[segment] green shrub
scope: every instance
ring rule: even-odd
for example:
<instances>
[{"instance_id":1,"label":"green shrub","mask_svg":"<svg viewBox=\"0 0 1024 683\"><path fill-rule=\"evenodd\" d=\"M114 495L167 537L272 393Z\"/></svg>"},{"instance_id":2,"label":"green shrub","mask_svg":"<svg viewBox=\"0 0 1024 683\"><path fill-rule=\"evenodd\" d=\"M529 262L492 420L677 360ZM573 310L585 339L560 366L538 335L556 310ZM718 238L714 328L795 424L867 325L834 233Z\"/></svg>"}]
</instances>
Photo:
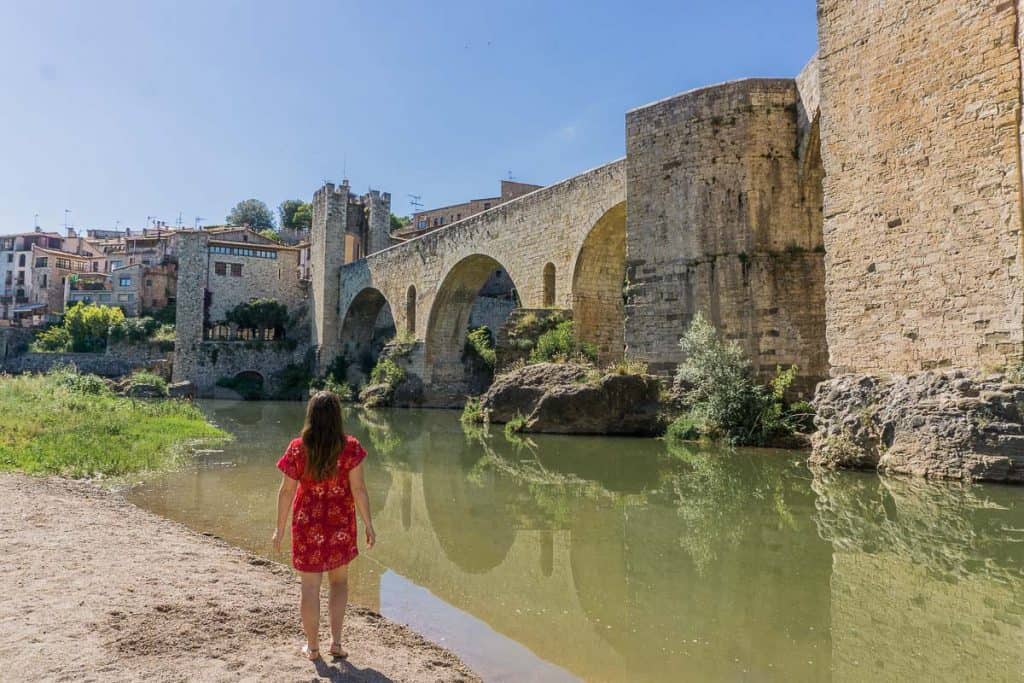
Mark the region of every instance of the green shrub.
<instances>
[{"instance_id":1,"label":"green shrub","mask_svg":"<svg viewBox=\"0 0 1024 683\"><path fill-rule=\"evenodd\" d=\"M369 375L371 384L385 384L392 388L397 387L405 378L405 371L392 360L389 357L378 361Z\"/></svg>"},{"instance_id":2,"label":"green shrub","mask_svg":"<svg viewBox=\"0 0 1024 683\"><path fill-rule=\"evenodd\" d=\"M49 352L58 353L70 351L72 343L71 336L67 329L62 326L51 326L37 333L34 340L29 347L30 351L37 352Z\"/></svg>"},{"instance_id":3,"label":"green shrub","mask_svg":"<svg viewBox=\"0 0 1024 683\"><path fill-rule=\"evenodd\" d=\"M76 303L67 309L61 326L50 327L38 333L30 348L35 351L52 352L101 352L105 350L112 326L117 328L125 321L124 315L120 308L93 304Z\"/></svg>"},{"instance_id":4,"label":"green shrub","mask_svg":"<svg viewBox=\"0 0 1024 683\"><path fill-rule=\"evenodd\" d=\"M493 368L496 362L496 356L494 338L489 328L485 326L480 326L468 332L464 347L464 354L468 356L475 356L481 359L488 367Z\"/></svg>"},{"instance_id":5,"label":"green shrub","mask_svg":"<svg viewBox=\"0 0 1024 683\"><path fill-rule=\"evenodd\" d=\"M283 368L276 376L278 388L273 397L279 400L300 400L308 397L310 385L313 378L306 366L292 363Z\"/></svg>"},{"instance_id":6,"label":"green shrub","mask_svg":"<svg viewBox=\"0 0 1024 683\"><path fill-rule=\"evenodd\" d=\"M489 424L490 418L490 411L482 406L481 400L477 397L470 397L467 401L465 405L460 419L463 424Z\"/></svg>"},{"instance_id":7,"label":"green shrub","mask_svg":"<svg viewBox=\"0 0 1024 683\"><path fill-rule=\"evenodd\" d=\"M504 432L507 438L511 438L515 435L524 431L527 423L527 418L518 412L517 415L507 422L504 427Z\"/></svg>"},{"instance_id":8,"label":"green shrub","mask_svg":"<svg viewBox=\"0 0 1024 683\"><path fill-rule=\"evenodd\" d=\"M677 384L690 387L685 396L686 403L692 406L691 417L708 435L742 445L764 445L774 437L791 432L784 418L784 394L794 379L796 371L795 367L779 371L769 388L755 382L750 361L737 343L722 340L715 329L699 312L694 318L680 342L685 359L678 369Z\"/></svg>"},{"instance_id":9,"label":"green shrub","mask_svg":"<svg viewBox=\"0 0 1024 683\"><path fill-rule=\"evenodd\" d=\"M136 344L148 341L160 328L160 323L153 318L147 317L139 318L126 318L121 321L110 326L109 337L112 341ZM172 341L173 339L173 326L172 329Z\"/></svg>"},{"instance_id":10,"label":"green shrub","mask_svg":"<svg viewBox=\"0 0 1024 683\"><path fill-rule=\"evenodd\" d=\"M347 382L337 382L330 376L323 381L321 388L324 390L329 391L335 394L344 402L351 402L356 400L356 390Z\"/></svg>"},{"instance_id":11,"label":"green shrub","mask_svg":"<svg viewBox=\"0 0 1024 683\"><path fill-rule=\"evenodd\" d=\"M575 362L592 363L596 362L597 356L596 348L592 344L581 342L576 338L574 322L570 321L563 321L540 336L530 354L529 363L554 362Z\"/></svg>"},{"instance_id":12,"label":"green shrub","mask_svg":"<svg viewBox=\"0 0 1024 683\"><path fill-rule=\"evenodd\" d=\"M61 366L52 369L46 376L54 385L78 394L97 396L108 395L112 393L107 383L97 375L89 374L80 374L74 366Z\"/></svg>"},{"instance_id":13,"label":"green shrub","mask_svg":"<svg viewBox=\"0 0 1024 683\"><path fill-rule=\"evenodd\" d=\"M71 338L71 350L75 352L100 352L105 350L111 327L122 323L125 319L124 313L120 308L93 304L85 304L79 303L70 307L65 311L63 323Z\"/></svg>"},{"instance_id":14,"label":"green shrub","mask_svg":"<svg viewBox=\"0 0 1024 683\"><path fill-rule=\"evenodd\" d=\"M704 432L704 425L692 413L687 413L679 416L669 424L665 436L665 438L671 442L686 441L693 441L699 439Z\"/></svg>"}]
</instances>

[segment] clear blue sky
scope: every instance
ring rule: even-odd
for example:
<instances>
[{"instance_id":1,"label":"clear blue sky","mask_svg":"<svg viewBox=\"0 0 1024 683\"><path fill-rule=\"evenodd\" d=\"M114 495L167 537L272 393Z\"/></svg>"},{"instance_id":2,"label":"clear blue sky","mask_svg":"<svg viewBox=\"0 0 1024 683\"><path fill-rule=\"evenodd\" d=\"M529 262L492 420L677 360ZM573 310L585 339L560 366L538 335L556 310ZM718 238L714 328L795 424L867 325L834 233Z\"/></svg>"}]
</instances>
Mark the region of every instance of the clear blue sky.
<instances>
[{"instance_id":1,"label":"clear blue sky","mask_svg":"<svg viewBox=\"0 0 1024 683\"><path fill-rule=\"evenodd\" d=\"M187 225L198 215L208 224L222 221L235 201L255 196L274 208L286 197L308 199L325 178L338 183L346 170L354 188L391 191L395 213L409 213L408 193L420 194L428 207L496 194L501 177L547 184L624 155L624 115L626 110L694 87L749 76L794 76L816 49L814 0L669 0L628 2L599 0L408 2L105 1L75 2L0 0L0 233L31 229L34 213L44 228L62 228L66 207L76 227L142 226L150 214L173 224L180 210Z\"/></svg>"}]
</instances>

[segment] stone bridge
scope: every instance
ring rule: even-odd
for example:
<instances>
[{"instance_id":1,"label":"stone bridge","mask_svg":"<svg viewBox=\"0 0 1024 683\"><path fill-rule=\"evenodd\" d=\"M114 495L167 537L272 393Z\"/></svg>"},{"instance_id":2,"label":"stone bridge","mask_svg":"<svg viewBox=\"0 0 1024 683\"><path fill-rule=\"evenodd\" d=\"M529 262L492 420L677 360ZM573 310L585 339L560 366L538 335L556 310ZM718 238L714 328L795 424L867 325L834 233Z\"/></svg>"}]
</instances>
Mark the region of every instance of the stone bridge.
<instances>
[{"instance_id":1,"label":"stone bridge","mask_svg":"<svg viewBox=\"0 0 1024 683\"><path fill-rule=\"evenodd\" d=\"M417 339L412 364L428 388L428 404L459 403L466 393L462 355L471 308L484 284L497 273L506 273L523 308L560 308L572 311L580 338L595 343L604 362L621 357L623 346L623 286L625 271L626 216L625 160L621 159L544 188L436 231L341 267L338 332L326 331L320 357L326 363L339 352L371 346L381 313L388 310L398 335ZM330 340L337 339L339 346L331 349Z\"/></svg>"}]
</instances>

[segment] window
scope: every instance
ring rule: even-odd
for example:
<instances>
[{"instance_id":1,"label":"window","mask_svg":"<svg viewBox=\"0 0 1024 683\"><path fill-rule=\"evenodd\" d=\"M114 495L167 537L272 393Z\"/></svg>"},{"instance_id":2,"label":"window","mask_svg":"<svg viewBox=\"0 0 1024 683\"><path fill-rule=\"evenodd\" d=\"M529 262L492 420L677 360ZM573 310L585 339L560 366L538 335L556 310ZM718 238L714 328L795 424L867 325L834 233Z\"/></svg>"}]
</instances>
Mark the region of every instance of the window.
<instances>
[{"instance_id":1,"label":"window","mask_svg":"<svg viewBox=\"0 0 1024 683\"><path fill-rule=\"evenodd\" d=\"M123 264L123 261L119 260L114 260L110 262L110 264L111 270L121 268Z\"/></svg>"},{"instance_id":2,"label":"window","mask_svg":"<svg viewBox=\"0 0 1024 683\"><path fill-rule=\"evenodd\" d=\"M231 266L231 275L235 277L240 277L242 274L242 264L233 263Z\"/></svg>"},{"instance_id":3,"label":"window","mask_svg":"<svg viewBox=\"0 0 1024 683\"><path fill-rule=\"evenodd\" d=\"M57 268L65 270L71 270L71 263L70 259L62 257L57 257L55 260L55 264Z\"/></svg>"},{"instance_id":4,"label":"window","mask_svg":"<svg viewBox=\"0 0 1024 683\"><path fill-rule=\"evenodd\" d=\"M132 283L131 277L119 277L119 287L130 287Z\"/></svg>"},{"instance_id":5,"label":"window","mask_svg":"<svg viewBox=\"0 0 1024 683\"><path fill-rule=\"evenodd\" d=\"M227 274L227 264L223 262L215 262L214 267L216 276L217 275L223 276Z\"/></svg>"},{"instance_id":6,"label":"window","mask_svg":"<svg viewBox=\"0 0 1024 683\"><path fill-rule=\"evenodd\" d=\"M489 202L484 204L484 209L486 210L491 208L491 204Z\"/></svg>"},{"instance_id":7,"label":"window","mask_svg":"<svg viewBox=\"0 0 1024 683\"><path fill-rule=\"evenodd\" d=\"M130 294L126 294L122 293L123 294L118 294L118 301L121 302L126 302L130 301Z\"/></svg>"},{"instance_id":8,"label":"window","mask_svg":"<svg viewBox=\"0 0 1024 683\"><path fill-rule=\"evenodd\" d=\"M26 264L26 255L24 254L20 254L19 257L18 263L19 267L24 267Z\"/></svg>"},{"instance_id":9,"label":"window","mask_svg":"<svg viewBox=\"0 0 1024 683\"><path fill-rule=\"evenodd\" d=\"M142 264L146 266L152 265L151 264L151 259L142 259Z\"/></svg>"},{"instance_id":10,"label":"window","mask_svg":"<svg viewBox=\"0 0 1024 683\"><path fill-rule=\"evenodd\" d=\"M152 281L151 279L147 279L146 281L145 279L145 286L148 288L152 287Z\"/></svg>"},{"instance_id":11,"label":"window","mask_svg":"<svg viewBox=\"0 0 1024 683\"><path fill-rule=\"evenodd\" d=\"M47 282L48 282L46 273L42 273L41 283L41 287L45 289L47 286Z\"/></svg>"},{"instance_id":12,"label":"window","mask_svg":"<svg viewBox=\"0 0 1024 683\"><path fill-rule=\"evenodd\" d=\"M46 268L48 265L48 261L47 257L37 257L35 263L35 268Z\"/></svg>"},{"instance_id":13,"label":"window","mask_svg":"<svg viewBox=\"0 0 1024 683\"><path fill-rule=\"evenodd\" d=\"M256 258L277 259L277 252L272 250L232 247L220 245L213 245L208 248L209 253L251 257Z\"/></svg>"},{"instance_id":14,"label":"window","mask_svg":"<svg viewBox=\"0 0 1024 683\"><path fill-rule=\"evenodd\" d=\"M14 255L13 253L8 253L7 256L7 262L9 263L13 263L13 259Z\"/></svg>"}]
</instances>

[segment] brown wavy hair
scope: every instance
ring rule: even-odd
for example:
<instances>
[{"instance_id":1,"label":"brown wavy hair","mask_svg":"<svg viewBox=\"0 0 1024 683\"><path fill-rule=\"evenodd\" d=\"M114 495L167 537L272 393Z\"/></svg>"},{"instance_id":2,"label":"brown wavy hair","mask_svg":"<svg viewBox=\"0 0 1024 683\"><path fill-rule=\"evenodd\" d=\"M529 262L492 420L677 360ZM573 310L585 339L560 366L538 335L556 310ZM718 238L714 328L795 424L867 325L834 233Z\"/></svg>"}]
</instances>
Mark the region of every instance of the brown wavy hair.
<instances>
[{"instance_id":1,"label":"brown wavy hair","mask_svg":"<svg viewBox=\"0 0 1024 683\"><path fill-rule=\"evenodd\" d=\"M301 440L305 448L307 457L307 471L314 480L320 481L336 476L338 456L344 445L345 434L343 428L340 399L333 393L328 391L320 391L311 397L307 405L305 421L301 434Z\"/></svg>"}]
</instances>

